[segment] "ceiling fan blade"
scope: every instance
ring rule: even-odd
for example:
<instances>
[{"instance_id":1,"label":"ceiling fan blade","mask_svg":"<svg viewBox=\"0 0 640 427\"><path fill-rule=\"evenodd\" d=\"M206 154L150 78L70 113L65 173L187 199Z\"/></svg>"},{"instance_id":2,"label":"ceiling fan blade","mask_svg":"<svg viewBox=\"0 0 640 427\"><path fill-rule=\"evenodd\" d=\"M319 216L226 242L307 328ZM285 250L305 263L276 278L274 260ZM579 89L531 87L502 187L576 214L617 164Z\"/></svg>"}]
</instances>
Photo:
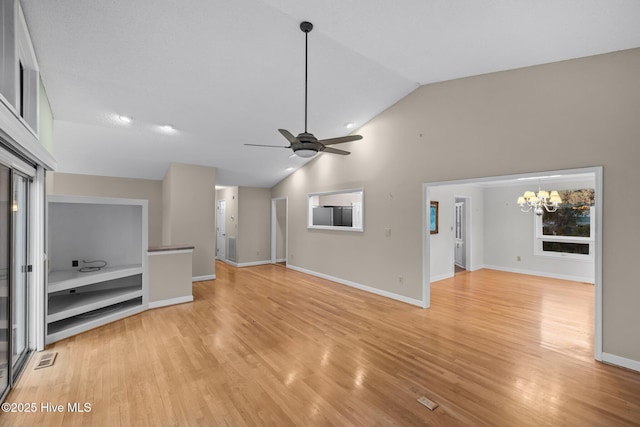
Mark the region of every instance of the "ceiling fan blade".
<instances>
[{"instance_id":1,"label":"ceiling fan blade","mask_svg":"<svg viewBox=\"0 0 640 427\"><path fill-rule=\"evenodd\" d=\"M352 154L348 151L342 150L329 147L324 147L323 151L322 149L321 151L325 153L330 153L334 154L347 155Z\"/></svg>"},{"instance_id":2,"label":"ceiling fan blade","mask_svg":"<svg viewBox=\"0 0 640 427\"><path fill-rule=\"evenodd\" d=\"M344 143L359 140L363 138L361 135L348 135L348 136L333 138L318 141L324 145L330 145Z\"/></svg>"},{"instance_id":3,"label":"ceiling fan blade","mask_svg":"<svg viewBox=\"0 0 640 427\"><path fill-rule=\"evenodd\" d=\"M255 144L244 144L245 146L249 146L266 147L282 148L286 148L287 149L292 147L290 146L270 145L256 144Z\"/></svg>"},{"instance_id":4,"label":"ceiling fan blade","mask_svg":"<svg viewBox=\"0 0 640 427\"><path fill-rule=\"evenodd\" d=\"M293 144L294 143L299 142L295 136L294 136L288 131L284 129L278 129L278 130L289 142Z\"/></svg>"}]
</instances>

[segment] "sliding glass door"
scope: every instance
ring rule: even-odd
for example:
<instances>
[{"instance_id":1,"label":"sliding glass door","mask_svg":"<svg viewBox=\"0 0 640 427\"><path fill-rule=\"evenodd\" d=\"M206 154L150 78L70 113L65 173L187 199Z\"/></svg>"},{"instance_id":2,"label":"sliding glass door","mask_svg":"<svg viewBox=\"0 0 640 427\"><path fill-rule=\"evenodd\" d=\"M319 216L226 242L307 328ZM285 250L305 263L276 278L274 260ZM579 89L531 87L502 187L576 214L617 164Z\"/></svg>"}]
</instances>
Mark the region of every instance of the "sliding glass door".
<instances>
[{"instance_id":1,"label":"sliding glass door","mask_svg":"<svg viewBox=\"0 0 640 427\"><path fill-rule=\"evenodd\" d=\"M28 310L29 288L28 284L29 262L29 199L28 194L30 181L28 177L0 163L0 397L4 396L17 377L24 366L29 352L28 337Z\"/></svg>"},{"instance_id":2,"label":"sliding glass door","mask_svg":"<svg viewBox=\"0 0 640 427\"><path fill-rule=\"evenodd\" d=\"M15 380L25 362L28 351L28 334L28 273L30 268L28 260L28 244L29 238L28 221L29 217L28 194L29 179L14 170L12 182L12 203L11 207L13 223L12 228L13 232L11 296L11 314L12 318L11 349L12 382Z\"/></svg>"},{"instance_id":3,"label":"sliding glass door","mask_svg":"<svg viewBox=\"0 0 640 427\"><path fill-rule=\"evenodd\" d=\"M0 396L4 396L10 386L9 373L10 329L11 322L10 313L10 247L11 237L10 204L12 199L10 190L11 176L11 169L0 164Z\"/></svg>"}]
</instances>

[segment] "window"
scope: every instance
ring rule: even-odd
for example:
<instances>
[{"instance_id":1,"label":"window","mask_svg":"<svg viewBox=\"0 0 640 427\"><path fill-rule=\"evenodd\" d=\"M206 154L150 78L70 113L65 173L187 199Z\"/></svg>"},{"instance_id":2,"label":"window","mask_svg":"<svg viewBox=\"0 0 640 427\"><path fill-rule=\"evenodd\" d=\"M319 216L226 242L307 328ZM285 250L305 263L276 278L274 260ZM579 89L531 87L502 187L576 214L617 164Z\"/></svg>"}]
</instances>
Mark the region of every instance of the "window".
<instances>
[{"instance_id":1,"label":"window","mask_svg":"<svg viewBox=\"0 0 640 427\"><path fill-rule=\"evenodd\" d=\"M548 212L544 211L543 215L535 217L536 236L534 254L539 255L562 257L573 259L592 260L595 226L594 189L582 189L580 190L571 190L559 191L562 203L556 212Z\"/></svg>"},{"instance_id":2,"label":"window","mask_svg":"<svg viewBox=\"0 0 640 427\"><path fill-rule=\"evenodd\" d=\"M0 11L0 106L7 107L6 116L10 121L15 117L33 136L37 137L38 131L39 73L35 54L19 1L15 0L2 0Z\"/></svg>"}]
</instances>

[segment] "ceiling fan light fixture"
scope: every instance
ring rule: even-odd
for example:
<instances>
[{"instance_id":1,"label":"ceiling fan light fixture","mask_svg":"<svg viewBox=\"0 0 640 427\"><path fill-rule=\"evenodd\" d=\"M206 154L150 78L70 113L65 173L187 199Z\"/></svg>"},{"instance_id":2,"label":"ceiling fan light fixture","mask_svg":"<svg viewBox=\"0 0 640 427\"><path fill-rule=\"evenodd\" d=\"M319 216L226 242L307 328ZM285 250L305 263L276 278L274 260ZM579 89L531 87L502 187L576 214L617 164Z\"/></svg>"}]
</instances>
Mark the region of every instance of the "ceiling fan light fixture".
<instances>
[{"instance_id":1,"label":"ceiling fan light fixture","mask_svg":"<svg viewBox=\"0 0 640 427\"><path fill-rule=\"evenodd\" d=\"M316 155L318 152L317 150L302 148L295 151L295 154L300 157L305 158L310 158Z\"/></svg>"},{"instance_id":2,"label":"ceiling fan light fixture","mask_svg":"<svg viewBox=\"0 0 640 427\"><path fill-rule=\"evenodd\" d=\"M162 132L167 133L172 133L176 131L176 130L172 125L166 124L164 125L160 125L159 128Z\"/></svg>"},{"instance_id":3,"label":"ceiling fan light fixture","mask_svg":"<svg viewBox=\"0 0 640 427\"><path fill-rule=\"evenodd\" d=\"M308 116L307 111L308 85L308 34L313 28L313 24L307 21L300 22L300 29L305 35L305 59L304 100L304 131L296 136L287 130L282 128L278 129L281 135L289 142L289 146L274 146L262 144L253 144L245 143L244 145L252 146L275 147L279 148L292 149L295 156L302 158L312 158L319 152L343 155L350 155L349 151L342 150L326 146L339 144L362 139L361 135L350 135L341 137L319 140L311 133L307 131L307 120ZM354 122L348 122L344 124L349 129L354 126Z\"/></svg>"}]
</instances>

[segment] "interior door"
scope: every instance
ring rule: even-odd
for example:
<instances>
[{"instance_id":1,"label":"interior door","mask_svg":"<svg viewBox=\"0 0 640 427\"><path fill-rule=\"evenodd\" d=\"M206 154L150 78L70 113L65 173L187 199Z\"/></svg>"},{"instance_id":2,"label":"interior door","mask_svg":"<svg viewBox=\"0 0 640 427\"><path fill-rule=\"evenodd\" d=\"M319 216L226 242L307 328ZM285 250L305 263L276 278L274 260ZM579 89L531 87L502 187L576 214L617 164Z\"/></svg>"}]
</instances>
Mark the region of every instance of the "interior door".
<instances>
[{"instance_id":1,"label":"interior door","mask_svg":"<svg viewBox=\"0 0 640 427\"><path fill-rule=\"evenodd\" d=\"M219 259L226 259L226 232L225 217L226 203L223 199L217 202L216 241L216 257Z\"/></svg>"},{"instance_id":2,"label":"interior door","mask_svg":"<svg viewBox=\"0 0 640 427\"><path fill-rule=\"evenodd\" d=\"M465 234L464 225L465 221L464 214L464 202L456 202L455 205L455 264L462 268L466 268L465 255L466 251L465 244Z\"/></svg>"}]
</instances>

